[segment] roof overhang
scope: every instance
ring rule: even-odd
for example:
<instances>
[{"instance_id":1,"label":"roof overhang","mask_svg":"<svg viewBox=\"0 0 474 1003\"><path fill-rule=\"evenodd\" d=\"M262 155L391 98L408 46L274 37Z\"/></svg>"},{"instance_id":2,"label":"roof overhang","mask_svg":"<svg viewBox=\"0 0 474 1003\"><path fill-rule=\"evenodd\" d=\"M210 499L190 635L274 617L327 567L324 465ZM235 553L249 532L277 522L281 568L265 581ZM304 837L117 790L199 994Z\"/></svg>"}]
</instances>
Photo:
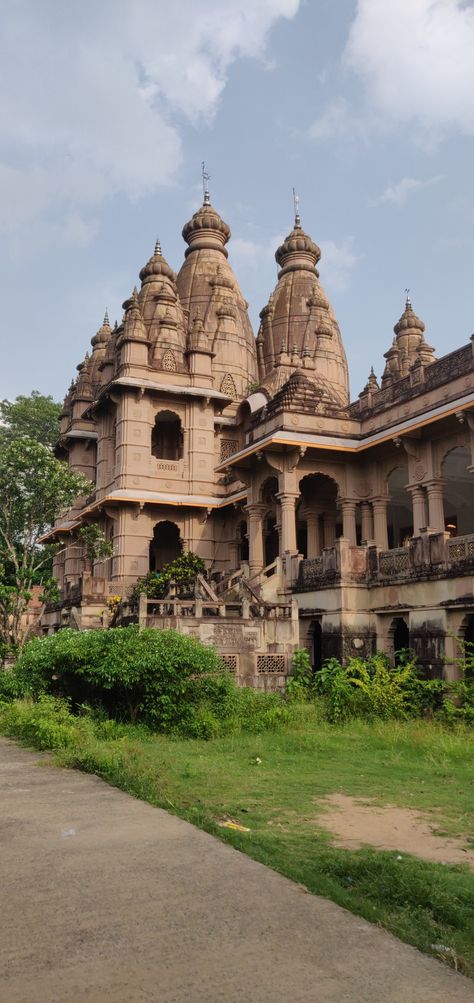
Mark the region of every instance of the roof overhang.
<instances>
[{"instance_id":1,"label":"roof overhang","mask_svg":"<svg viewBox=\"0 0 474 1003\"><path fill-rule=\"evenodd\" d=\"M448 403L439 405L420 414L395 423L376 432L358 437L347 437L335 435L293 432L289 430L279 430L262 437L216 466L217 473L239 463L268 447L290 446L311 448L330 451L337 451L352 454L358 454L390 440L408 434L442 419L470 408L474 405L474 391Z\"/></svg>"}]
</instances>

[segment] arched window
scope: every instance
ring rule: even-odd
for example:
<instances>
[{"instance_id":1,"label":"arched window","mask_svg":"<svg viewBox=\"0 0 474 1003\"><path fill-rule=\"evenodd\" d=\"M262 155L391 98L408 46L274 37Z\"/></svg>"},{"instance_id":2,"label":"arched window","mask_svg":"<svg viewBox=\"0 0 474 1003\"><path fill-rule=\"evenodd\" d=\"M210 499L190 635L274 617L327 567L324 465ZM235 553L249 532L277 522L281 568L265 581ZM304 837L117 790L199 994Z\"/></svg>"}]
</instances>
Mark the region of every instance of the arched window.
<instances>
[{"instance_id":1,"label":"arched window","mask_svg":"<svg viewBox=\"0 0 474 1003\"><path fill-rule=\"evenodd\" d=\"M159 459L178 460L182 457L182 430L180 418L173 412L166 410L158 413L156 417L151 437L151 451L153 456Z\"/></svg>"},{"instance_id":2,"label":"arched window","mask_svg":"<svg viewBox=\"0 0 474 1003\"><path fill-rule=\"evenodd\" d=\"M175 560L182 551L182 542L178 526L176 524L166 520L156 524L154 528L152 541L150 542L149 555L149 571L159 571L167 564Z\"/></svg>"}]
</instances>

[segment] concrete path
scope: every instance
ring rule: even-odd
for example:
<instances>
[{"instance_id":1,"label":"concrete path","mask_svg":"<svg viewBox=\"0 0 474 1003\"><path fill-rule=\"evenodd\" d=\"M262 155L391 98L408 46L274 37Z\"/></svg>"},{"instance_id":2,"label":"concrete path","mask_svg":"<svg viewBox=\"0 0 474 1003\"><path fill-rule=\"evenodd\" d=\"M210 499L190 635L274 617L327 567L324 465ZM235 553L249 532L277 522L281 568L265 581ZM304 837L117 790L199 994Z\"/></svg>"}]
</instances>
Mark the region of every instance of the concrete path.
<instances>
[{"instance_id":1,"label":"concrete path","mask_svg":"<svg viewBox=\"0 0 474 1003\"><path fill-rule=\"evenodd\" d=\"M5 1003L138 1003L142 1001L169 1003L299 1003L303 1001L345 1003L473 1003L474 984L324 899L307 894L289 881L184 822L112 788L95 777L38 764L43 757L0 738L0 999Z\"/></svg>"}]
</instances>

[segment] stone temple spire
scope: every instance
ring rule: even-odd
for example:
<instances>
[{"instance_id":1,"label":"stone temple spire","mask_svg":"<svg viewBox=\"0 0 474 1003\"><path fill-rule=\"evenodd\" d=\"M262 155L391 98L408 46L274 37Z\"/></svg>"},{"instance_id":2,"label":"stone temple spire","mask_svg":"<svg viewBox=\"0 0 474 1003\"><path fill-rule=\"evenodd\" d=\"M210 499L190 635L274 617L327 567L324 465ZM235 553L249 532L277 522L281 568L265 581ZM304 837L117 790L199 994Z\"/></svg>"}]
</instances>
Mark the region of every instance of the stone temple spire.
<instances>
[{"instance_id":1,"label":"stone temple spire","mask_svg":"<svg viewBox=\"0 0 474 1003\"><path fill-rule=\"evenodd\" d=\"M337 320L319 280L317 265L321 256L321 249L302 228L299 207L299 200L294 191L295 220L293 228L276 251L275 258L279 267L277 284L266 306L260 314L262 324L259 336L261 381L269 393L274 394L282 375L278 371L282 345L289 352L290 346L294 346L293 357L299 356L312 364L313 378L325 381L333 397L343 407L349 404L348 366Z\"/></svg>"}]
</instances>

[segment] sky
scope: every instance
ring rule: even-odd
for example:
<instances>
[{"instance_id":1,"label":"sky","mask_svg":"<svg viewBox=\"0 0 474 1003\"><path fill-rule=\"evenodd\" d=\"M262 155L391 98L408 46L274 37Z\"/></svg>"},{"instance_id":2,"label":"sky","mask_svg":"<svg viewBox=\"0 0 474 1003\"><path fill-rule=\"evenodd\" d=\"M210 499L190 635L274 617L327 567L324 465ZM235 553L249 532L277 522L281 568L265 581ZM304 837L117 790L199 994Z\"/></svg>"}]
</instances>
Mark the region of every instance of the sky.
<instances>
[{"instance_id":1,"label":"sky","mask_svg":"<svg viewBox=\"0 0 474 1003\"><path fill-rule=\"evenodd\" d=\"M321 247L320 276L339 320L349 362L352 400L361 392L372 364L379 378L408 289L438 357L467 342L474 329L473 275L474 249L474 3L470 0L169 0L74 0L3 0L0 16L0 397L12 398L35 389L61 399L107 309L112 321L122 318L121 303L128 297L159 235L165 257L176 271L183 261L182 226L202 202L201 161L207 162L212 203L231 227L230 257L257 333L258 317L276 282L275 249L293 224L293 186L298 192L303 227Z\"/></svg>"}]
</instances>

